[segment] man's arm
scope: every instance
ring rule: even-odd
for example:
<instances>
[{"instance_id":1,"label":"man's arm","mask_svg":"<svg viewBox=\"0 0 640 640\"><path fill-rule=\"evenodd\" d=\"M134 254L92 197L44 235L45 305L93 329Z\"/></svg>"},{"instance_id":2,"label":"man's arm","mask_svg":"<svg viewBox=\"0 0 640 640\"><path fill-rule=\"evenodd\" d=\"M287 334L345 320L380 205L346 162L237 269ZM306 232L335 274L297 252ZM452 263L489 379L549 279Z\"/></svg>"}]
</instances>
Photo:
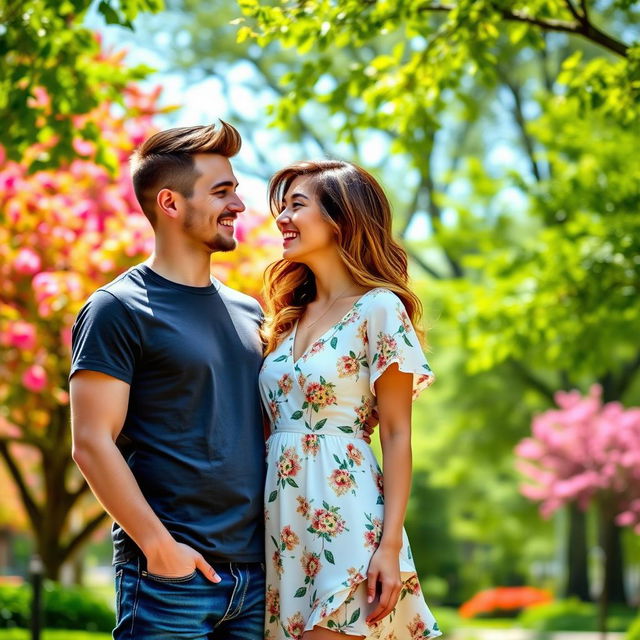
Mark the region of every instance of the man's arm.
<instances>
[{"instance_id":1,"label":"man's arm","mask_svg":"<svg viewBox=\"0 0 640 640\"><path fill-rule=\"evenodd\" d=\"M153 511L143 495L132 473L115 443L125 421L129 398L130 386L121 380L96 371L80 370L73 375L70 382L73 448L73 458L99 501L112 518L117 521L143 552L147 560L147 570L151 573L169 577L187 576L196 568L214 583L221 579L199 553L190 547L175 540Z\"/></svg>"}]
</instances>

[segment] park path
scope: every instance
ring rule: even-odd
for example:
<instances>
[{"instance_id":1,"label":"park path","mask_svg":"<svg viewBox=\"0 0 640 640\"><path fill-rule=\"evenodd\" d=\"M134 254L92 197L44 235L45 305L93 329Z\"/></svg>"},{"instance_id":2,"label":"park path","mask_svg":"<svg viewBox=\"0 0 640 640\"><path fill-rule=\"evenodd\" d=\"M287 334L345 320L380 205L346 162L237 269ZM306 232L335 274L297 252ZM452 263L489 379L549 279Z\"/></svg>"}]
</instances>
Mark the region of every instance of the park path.
<instances>
[{"instance_id":1,"label":"park path","mask_svg":"<svg viewBox=\"0 0 640 640\"><path fill-rule=\"evenodd\" d=\"M529 630L513 629L482 629L471 628L467 629L461 629L451 634L445 634L444 638L451 640L535 640L536 636L535 632ZM557 632L545 636L550 640L601 640L600 634L596 632ZM606 635L606 640L623 640L626 634L610 632Z\"/></svg>"}]
</instances>

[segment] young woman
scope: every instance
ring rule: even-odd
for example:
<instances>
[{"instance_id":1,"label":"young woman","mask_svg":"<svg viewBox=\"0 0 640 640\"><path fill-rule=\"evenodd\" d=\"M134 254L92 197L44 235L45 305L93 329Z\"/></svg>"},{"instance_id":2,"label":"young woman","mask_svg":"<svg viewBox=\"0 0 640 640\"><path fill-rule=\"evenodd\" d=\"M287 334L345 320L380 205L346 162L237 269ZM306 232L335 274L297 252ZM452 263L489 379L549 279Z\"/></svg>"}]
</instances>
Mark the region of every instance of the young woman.
<instances>
[{"instance_id":1,"label":"young woman","mask_svg":"<svg viewBox=\"0 0 640 640\"><path fill-rule=\"evenodd\" d=\"M271 421L265 501L267 565L266 639L324 640L347 636L396 640L434 637L442 635L423 599L403 525L411 478L410 420L412 399L434 379L412 324L419 318L420 302L407 287L407 255L392 238L390 206L381 186L366 171L349 163L334 161L296 163L279 171L270 183L270 203L283 237L283 258L269 267L265 276L268 320L265 327L267 354L260 376L260 391ZM371 448L359 436L374 406L378 412L385 473L384 479Z\"/></svg>"}]
</instances>

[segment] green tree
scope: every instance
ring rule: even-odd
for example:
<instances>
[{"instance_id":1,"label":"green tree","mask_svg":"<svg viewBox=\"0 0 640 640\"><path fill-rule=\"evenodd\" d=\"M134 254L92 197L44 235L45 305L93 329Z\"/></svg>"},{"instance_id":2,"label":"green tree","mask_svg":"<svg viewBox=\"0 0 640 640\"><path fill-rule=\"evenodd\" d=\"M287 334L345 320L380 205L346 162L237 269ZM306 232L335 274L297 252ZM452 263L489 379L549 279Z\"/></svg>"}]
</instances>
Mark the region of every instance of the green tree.
<instances>
[{"instance_id":1,"label":"green tree","mask_svg":"<svg viewBox=\"0 0 640 640\"><path fill-rule=\"evenodd\" d=\"M107 23L129 26L139 11L157 11L163 7L162 0L101 0L95 3L90 0L8 0L0 4L0 117L5 124L0 130L0 143L11 160L21 162L27 151L34 145L40 145L40 152L30 157L30 171L59 166L75 157L74 140L81 139L97 145L98 151L97 161L116 171L117 161L111 148L100 135L99 127L89 119L79 123L79 117L90 112L106 101L122 104L124 90L128 82L141 79L149 69L110 64L109 56L100 54L100 43L93 32L83 25L83 19L93 3Z\"/></svg>"},{"instance_id":2,"label":"green tree","mask_svg":"<svg viewBox=\"0 0 640 640\"><path fill-rule=\"evenodd\" d=\"M422 269L436 279L431 292L440 292L445 322L460 335L464 358L458 389L470 397L466 403L459 399L456 424L465 422L466 445L459 447L454 427L445 428L438 453L444 457L455 443L457 454L445 468L467 463L466 478L500 477L499 471L511 457L511 447L526 430L529 412L550 405L553 390L601 381L609 399L627 399L635 392L640 358L632 338L638 319L637 229L633 214L640 202L632 150L638 146L637 128L640 48L632 42L639 17L631 2L577 3L570 1L505 2L469 0L446 4L416 0L403 2L331 2L262 3L257 0L241 0L247 21L240 29L240 39L250 38L264 47L276 42L299 53L301 61L279 79L283 95L274 109L276 123L285 127L311 103L323 106L330 115L344 114L343 138L378 130L393 138L393 151L408 158L418 177L402 228L408 229L418 214L426 217L433 232L425 246L409 245ZM526 163L496 178L483 161L469 153L468 137L478 139L478 128L492 119L486 108L507 95L512 129ZM499 413L482 397L469 392L469 379L482 376L497 385L493 393L508 395L504 405L522 414L517 422L511 413L505 421L514 428L505 434ZM569 574L570 590L583 596L589 591L577 574L587 559L574 555ZM569 550L584 548L584 522L575 518ZM445 172L436 170L445 129L450 161ZM507 185L518 190L522 203L514 208L500 197ZM475 193L460 198L454 188L461 181ZM497 447L474 448L476 438L501 444ZM356 50L348 66L336 54ZM620 587L622 562L611 578ZM511 392L516 381L524 404Z\"/></svg>"}]
</instances>

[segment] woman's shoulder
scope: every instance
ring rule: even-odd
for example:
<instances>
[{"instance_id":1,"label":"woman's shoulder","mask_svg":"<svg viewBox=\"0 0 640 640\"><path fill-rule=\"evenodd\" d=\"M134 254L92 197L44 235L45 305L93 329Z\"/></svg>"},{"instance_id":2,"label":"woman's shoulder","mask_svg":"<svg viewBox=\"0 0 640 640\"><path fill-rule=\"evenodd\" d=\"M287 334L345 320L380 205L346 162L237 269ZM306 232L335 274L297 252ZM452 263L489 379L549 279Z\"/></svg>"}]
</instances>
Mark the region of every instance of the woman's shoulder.
<instances>
[{"instance_id":1,"label":"woman's shoulder","mask_svg":"<svg viewBox=\"0 0 640 640\"><path fill-rule=\"evenodd\" d=\"M367 299L367 311L374 312L381 309L390 309L395 310L399 308L404 309L404 305L398 295L389 289L384 287L376 287L376 288L369 290L365 295Z\"/></svg>"}]
</instances>

